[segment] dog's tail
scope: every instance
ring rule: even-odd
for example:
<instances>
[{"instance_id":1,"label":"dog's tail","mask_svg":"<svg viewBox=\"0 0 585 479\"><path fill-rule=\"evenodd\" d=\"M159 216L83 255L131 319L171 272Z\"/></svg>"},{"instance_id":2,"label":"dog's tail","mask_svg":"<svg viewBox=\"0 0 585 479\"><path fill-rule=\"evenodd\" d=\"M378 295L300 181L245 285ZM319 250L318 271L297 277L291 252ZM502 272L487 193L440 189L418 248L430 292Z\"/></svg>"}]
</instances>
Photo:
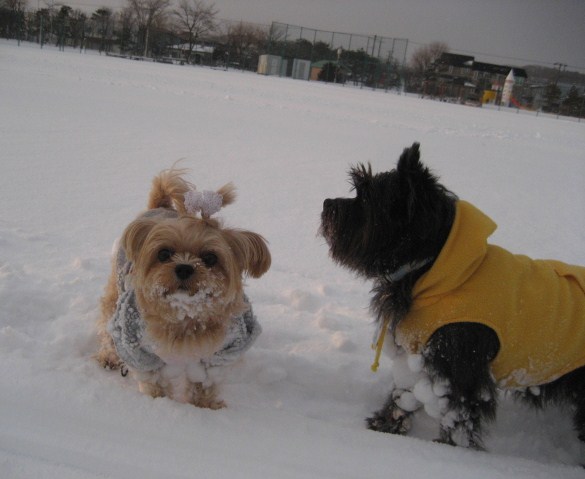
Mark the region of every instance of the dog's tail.
<instances>
[{"instance_id":1,"label":"dog's tail","mask_svg":"<svg viewBox=\"0 0 585 479\"><path fill-rule=\"evenodd\" d=\"M185 205L185 195L190 192L195 192L196 188L193 184L185 180L184 177L188 170L174 167L163 171L153 179L152 186L149 196L147 205L148 209L165 208L173 208L181 214L192 214L192 212L188 212ZM219 188L216 192L221 199L219 207L224 207L234 202L236 197L235 187L231 182Z\"/></svg>"}]
</instances>

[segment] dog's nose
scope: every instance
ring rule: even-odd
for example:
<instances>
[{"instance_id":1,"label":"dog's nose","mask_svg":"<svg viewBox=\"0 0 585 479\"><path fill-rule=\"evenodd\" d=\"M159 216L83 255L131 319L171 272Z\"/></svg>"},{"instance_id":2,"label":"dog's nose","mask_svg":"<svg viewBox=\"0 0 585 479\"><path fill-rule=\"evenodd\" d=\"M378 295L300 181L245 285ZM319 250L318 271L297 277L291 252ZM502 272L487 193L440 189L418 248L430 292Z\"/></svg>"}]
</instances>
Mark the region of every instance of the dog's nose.
<instances>
[{"instance_id":1,"label":"dog's nose","mask_svg":"<svg viewBox=\"0 0 585 479\"><path fill-rule=\"evenodd\" d=\"M323 209L330 209L333 204L333 200L331 199L325 199L323 203Z\"/></svg>"},{"instance_id":2,"label":"dog's nose","mask_svg":"<svg viewBox=\"0 0 585 479\"><path fill-rule=\"evenodd\" d=\"M192 276L194 274L195 270L193 266L186 264L181 264L176 266L175 271L176 276L181 280L185 280Z\"/></svg>"}]
</instances>

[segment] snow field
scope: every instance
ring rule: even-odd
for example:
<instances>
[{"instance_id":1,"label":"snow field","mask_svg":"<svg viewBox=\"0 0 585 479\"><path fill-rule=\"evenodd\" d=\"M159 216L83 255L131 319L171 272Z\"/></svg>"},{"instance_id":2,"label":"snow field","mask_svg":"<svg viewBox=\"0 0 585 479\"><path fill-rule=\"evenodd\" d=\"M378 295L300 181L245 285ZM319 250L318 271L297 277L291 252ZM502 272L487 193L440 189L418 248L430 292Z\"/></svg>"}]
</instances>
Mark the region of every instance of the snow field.
<instances>
[{"instance_id":1,"label":"snow field","mask_svg":"<svg viewBox=\"0 0 585 479\"><path fill-rule=\"evenodd\" d=\"M373 323L368 311L369 285L331 263L324 240L316 235L323 198L350 195L346 172L350 164L370 161L375 171L391 168L404 147L420 140L423 159L455 193L479 206L500 225L492 240L515 252L585 264L585 123L444 104L402 95L217 70L132 62L78 51L63 52L0 40L0 142L2 211L0 223L0 476L8 478L39 478L336 477L532 478L581 477L582 450L565 411L531 412L503 398L497 421L490 429L487 454L431 443L437 429L430 418L417 423L411 437L398 437L366 431L363 420L384 402L390 375L391 359L382 356L379 373L371 374ZM222 394L229 408L211 412L168 400L142 396L130 379L100 369L91 357L97 348L94 326L99 301L109 273L112 244L129 221L144 208L152 176L182 158L199 190L213 190L231 180L238 189L238 199L219 213L228 225L258 231L269 241L274 265L262 279L248 281L247 291L264 332L239 366L229 373Z\"/></svg>"}]
</instances>

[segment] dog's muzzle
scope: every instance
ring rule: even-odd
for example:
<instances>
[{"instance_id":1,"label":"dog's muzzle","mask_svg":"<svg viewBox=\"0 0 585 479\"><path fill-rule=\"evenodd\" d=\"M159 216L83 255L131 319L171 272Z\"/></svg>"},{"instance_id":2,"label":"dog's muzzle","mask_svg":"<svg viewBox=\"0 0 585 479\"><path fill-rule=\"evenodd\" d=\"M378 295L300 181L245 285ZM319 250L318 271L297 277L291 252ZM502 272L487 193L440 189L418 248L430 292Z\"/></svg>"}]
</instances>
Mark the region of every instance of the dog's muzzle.
<instances>
[{"instance_id":1,"label":"dog's muzzle","mask_svg":"<svg viewBox=\"0 0 585 479\"><path fill-rule=\"evenodd\" d=\"M331 199L325 199L323 203L323 209L321 215L321 224L320 233L325 239L329 239L333 234L333 225L336 214L335 200Z\"/></svg>"}]
</instances>

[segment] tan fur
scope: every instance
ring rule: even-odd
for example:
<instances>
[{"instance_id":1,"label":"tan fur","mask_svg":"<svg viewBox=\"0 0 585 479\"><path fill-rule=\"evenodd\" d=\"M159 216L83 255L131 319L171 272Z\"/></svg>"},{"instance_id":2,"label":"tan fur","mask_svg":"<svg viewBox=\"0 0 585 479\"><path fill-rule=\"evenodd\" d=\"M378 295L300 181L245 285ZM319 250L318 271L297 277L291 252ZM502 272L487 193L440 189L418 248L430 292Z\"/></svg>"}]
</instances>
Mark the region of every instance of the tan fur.
<instances>
[{"instance_id":1,"label":"tan fur","mask_svg":"<svg viewBox=\"0 0 585 479\"><path fill-rule=\"evenodd\" d=\"M173 169L162 172L152 180L152 185L147 204L147 209L164 208L173 208L182 213L184 212L183 201L184 194L191 189L196 188L192 184L183 179L183 175L188 171L184 169Z\"/></svg>"},{"instance_id":2,"label":"tan fur","mask_svg":"<svg viewBox=\"0 0 585 479\"><path fill-rule=\"evenodd\" d=\"M101 314L98 320L97 327L100 344L100 349L97 356L98 361L104 368L111 369L117 369L122 365L115 350L114 344L110 335L107 331L107 325L115 310L118 296L116 282L116 275L115 266L113 266L106 286L105 293L101 300Z\"/></svg>"},{"instance_id":3,"label":"tan fur","mask_svg":"<svg viewBox=\"0 0 585 479\"><path fill-rule=\"evenodd\" d=\"M243 274L258 278L269 269L271 262L270 253L264 239L259 235L249 231L223 228L218 220L187 215L184 204L184 194L195 186L183 179L184 169L165 170L154 179L148 200L148 209L167 208L176 210L180 215L176 218L147 218L140 216L125 229L120 242L133 266L132 278L137 304L149 338L154 344L155 353L162 358L186 357L195 358L209 357L222 346L230 318L243 312L245 308L243 297ZM217 397L217 386L193 382L181 391L175 391L173 385L159 373L135 373L140 390L154 397L165 396L182 399L195 405L215 409L225 406ZM102 367L116 369L122 366L111 337L107 331L107 326L115 310L118 297L116 266L114 263L101 303L101 316L97 324L100 347L97 358ZM203 295L205 302L195 310L183 312L183 317L178 317L177 309L166 299L178 292L194 295ZM230 182L216 191L223 196L223 206L233 203L235 196L235 187ZM179 264L192 266L196 273L183 281L176 276L175 267ZM169 249L174 252L169 261L162 262L157 259L160 249ZM213 253L219 260L209 268L202 259L209 253Z\"/></svg>"}]
</instances>

